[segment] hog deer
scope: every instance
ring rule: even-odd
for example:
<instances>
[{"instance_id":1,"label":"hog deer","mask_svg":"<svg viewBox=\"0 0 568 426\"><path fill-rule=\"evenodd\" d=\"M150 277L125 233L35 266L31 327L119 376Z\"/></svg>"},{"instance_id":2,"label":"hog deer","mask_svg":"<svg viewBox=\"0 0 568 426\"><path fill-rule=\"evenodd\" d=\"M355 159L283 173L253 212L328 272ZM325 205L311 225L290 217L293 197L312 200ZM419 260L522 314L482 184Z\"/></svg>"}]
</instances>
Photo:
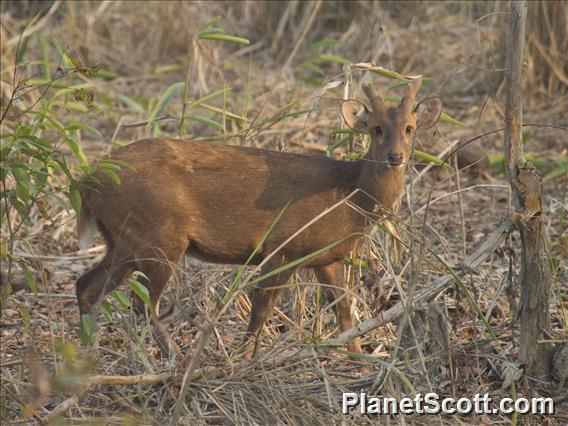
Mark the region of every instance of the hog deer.
<instances>
[{"instance_id":1,"label":"hog deer","mask_svg":"<svg viewBox=\"0 0 568 426\"><path fill-rule=\"evenodd\" d=\"M149 280L148 287L151 301L150 312L153 318L157 317L159 299L172 273L172 268L185 253L207 262L230 264L244 264L280 212L287 207L251 263L256 265L313 218L351 194L350 203L341 204L297 235L262 267L263 274L343 239L341 243L300 265L313 268L319 282L325 286L330 303L337 299L335 309L340 329L344 331L352 327L349 296L343 274L343 260L371 225L360 210L371 212L377 206L388 211L396 204L403 187L406 165L411 154L412 137L417 127L428 128L435 124L441 112L441 101L435 98L412 107L421 82L414 79L398 107L387 106L378 90L371 84L362 86L372 108L356 100L343 101L342 111L345 122L354 130L370 133L372 139L367 153L360 161L340 161L317 155L294 154L196 141L169 139L144 139L115 150L109 157L128 163L131 167L119 170L121 184L116 184L103 173L96 172L99 185L81 190L82 206L77 228L83 247L87 246L95 228L100 230L107 244L107 253L103 260L78 279L76 289L81 315L89 314L97 303L135 270L143 272ZM285 283L296 269L292 268L264 280L254 289L251 316L243 347L243 355L251 358L260 331L271 314ZM349 351L361 353L360 340L355 339L347 344Z\"/></svg>"}]
</instances>

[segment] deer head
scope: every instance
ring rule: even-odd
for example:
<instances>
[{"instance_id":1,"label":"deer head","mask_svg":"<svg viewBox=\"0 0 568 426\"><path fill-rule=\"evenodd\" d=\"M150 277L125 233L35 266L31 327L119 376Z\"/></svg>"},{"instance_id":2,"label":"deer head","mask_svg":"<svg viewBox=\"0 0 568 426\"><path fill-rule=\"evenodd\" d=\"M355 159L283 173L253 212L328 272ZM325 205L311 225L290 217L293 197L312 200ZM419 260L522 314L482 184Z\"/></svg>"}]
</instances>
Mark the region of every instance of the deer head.
<instances>
[{"instance_id":1,"label":"deer head","mask_svg":"<svg viewBox=\"0 0 568 426\"><path fill-rule=\"evenodd\" d=\"M387 107L379 90L370 84L363 85L363 90L371 105L370 109L360 102L355 100L344 101L342 105L342 114L347 125L354 130L361 132L368 132L373 138L366 158L386 165L387 168L398 168L406 164L410 156L412 145L412 136L417 129L427 129L433 126L439 119L442 107L442 101L438 98L428 98L413 106L415 97L421 85L421 80L415 79L409 85L406 93L398 107Z\"/></svg>"}]
</instances>

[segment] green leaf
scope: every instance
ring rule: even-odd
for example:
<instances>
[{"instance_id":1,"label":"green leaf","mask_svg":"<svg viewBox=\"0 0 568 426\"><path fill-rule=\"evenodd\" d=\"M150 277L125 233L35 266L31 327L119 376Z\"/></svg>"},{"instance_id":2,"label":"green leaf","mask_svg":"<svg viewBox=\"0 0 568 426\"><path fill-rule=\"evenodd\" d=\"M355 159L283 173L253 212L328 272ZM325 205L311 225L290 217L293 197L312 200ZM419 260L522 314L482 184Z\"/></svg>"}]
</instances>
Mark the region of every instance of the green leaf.
<instances>
[{"instance_id":1,"label":"green leaf","mask_svg":"<svg viewBox=\"0 0 568 426\"><path fill-rule=\"evenodd\" d=\"M264 234L244 264L238 268L237 272L221 302L220 301L221 305L226 305L234 293L238 288L240 286L242 274L244 273L246 267L263 247L264 243L273 230L276 225L280 220L286 210L290 204L291 200L286 203L286 204L280 211L279 213L268 229Z\"/></svg>"},{"instance_id":2,"label":"green leaf","mask_svg":"<svg viewBox=\"0 0 568 426\"><path fill-rule=\"evenodd\" d=\"M63 58L65 67L73 67L73 64L70 56L65 47L60 41L55 38L52 38L51 41L52 43L58 51L59 52L59 56Z\"/></svg>"},{"instance_id":3,"label":"green leaf","mask_svg":"<svg viewBox=\"0 0 568 426\"><path fill-rule=\"evenodd\" d=\"M200 39L213 40L218 41L229 42L244 45L249 45L250 41L248 39L236 36L229 35L221 33L214 33L210 34L206 34L199 37Z\"/></svg>"},{"instance_id":4,"label":"green leaf","mask_svg":"<svg viewBox=\"0 0 568 426\"><path fill-rule=\"evenodd\" d=\"M559 261L556 259L552 257L550 257L549 260L549 267L552 277L554 277L555 278L558 272L559 268Z\"/></svg>"},{"instance_id":5,"label":"green leaf","mask_svg":"<svg viewBox=\"0 0 568 426\"><path fill-rule=\"evenodd\" d=\"M138 344L142 349L144 346L144 342L149 330L149 328L146 323L144 326L143 326L138 339Z\"/></svg>"},{"instance_id":6,"label":"green leaf","mask_svg":"<svg viewBox=\"0 0 568 426\"><path fill-rule=\"evenodd\" d=\"M29 310L24 304L19 301L15 299L13 299L14 302L21 314L23 318L24 329L27 331L29 330L31 323L31 316Z\"/></svg>"},{"instance_id":7,"label":"green leaf","mask_svg":"<svg viewBox=\"0 0 568 426\"><path fill-rule=\"evenodd\" d=\"M285 265L281 266L250 281L248 284L251 285L264 280L280 273L294 267L298 266L307 261L322 254L336 246L349 238L353 237L356 234L351 234L341 239L329 244L324 247L291 262Z\"/></svg>"},{"instance_id":8,"label":"green leaf","mask_svg":"<svg viewBox=\"0 0 568 426\"><path fill-rule=\"evenodd\" d=\"M94 127L89 125L85 123L80 122L74 119L71 119L70 122L71 123L67 128L67 130L69 130L73 131L79 129L88 131L101 138L103 137L100 131Z\"/></svg>"},{"instance_id":9,"label":"green leaf","mask_svg":"<svg viewBox=\"0 0 568 426\"><path fill-rule=\"evenodd\" d=\"M116 290L112 292L112 296L115 301L119 304L120 308L124 309L128 309L130 306L130 299L124 292L119 290Z\"/></svg>"},{"instance_id":10,"label":"green leaf","mask_svg":"<svg viewBox=\"0 0 568 426\"><path fill-rule=\"evenodd\" d=\"M444 112L443 111L440 117L440 121L449 124L451 124L462 127L466 127L466 124L458 120L451 117Z\"/></svg>"},{"instance_id":11,"label":"green leaf","mask_svg":"<svg viewBox=\"0 0 568 426\"><path fill-rule=\"evenodd\" d=\"M91 344L93 340L94 334L97 328L97 325L94 316L91 314L85 314L81 316L80 321L80 325L79 336L81 340L84 344Z\"/></svg>"},{"instance_id":12,"label":"green leaf","mask_svg":"<svg viewBox=\"0 0 568 426\"><path fill-rule=\"evenodd\" d=\"M21 183L26 186L29 185L29 177L27 173L26 166L25 164L20 161L17 161L12 163L11 171L13 176L17 183Z\"/></svg>"},{"instance_id":13,"label":"green leaf","mask_svg":"<svg viewBox=\"0 0 568 426\"><path fill-rule=\"evenodd\" d=\"M102 168L102 172L110 178L115 184L120 185L121 183L120 177L113 171L107 168Z\"/></svg>"},{"instance_id":14,"label":"green leaf","mask_svg":"<svg viewBox=\"0 0 568 426\"><path fill-rule=\"evenodd\" d=\"M381 67L375 67L371 69L371 72L384 77L392 79L400 79L400 74L394 71L388 70Z\"/></svg>"},{"instance_id":15,"label":"green leaf","mask_svg":"<svg viewBox=\"0 0 568 426\"><path fill-rule=\"evenodd\" d=\"M34 294L37 295L38 290L37 289L37 285L34 273L32 271L28 265L25 262L21 261L23 262L18 262L18 263L22 269L26 282Z\"/></svg>"},{"instance_id":16,"label":"green leaf","mask_svg":"<svg viewBox=\"0 0 568 426\"><path fill-rule=\"evenodd\" d=\"M49 54L49 46L48 42L46 38L42 33L38 33L38 40L42 54L42 65L44 77L45 79L50 80L51 76L50 72L51 66L49 59L50 55Z\"/></svg>"},{"instance_id":17,"label":"green leaf","mask_svg":"<svg viewBox=\"0 0 568 426\"><path fill-rule=\"evenodd\" d=\"M227 109L223 109L212 106L208 104L203 103L199 105L199 106L204 109L223 115L230 119L242 122L246 122L246 118L243 117L226 110Z\"/></svg>"},{"instance_id":18,"label":"green leaf","mask_svg":"<svg viewBox=\"0 0 568 426\"><path fill-rule=\"evenodd\" d=\"M101 169L114 170L119 170L123 167L121 165L113 163L113 162L105 160L103 160L96 164L96 168L97 167Z\"/></svg>"},{"instance_id":19,"label":"green leaf","mask_svg":"<svg viewBox=\"0 0 568 426\"><path fill-rule=\"evenodd\" d=\"M31 187L30 179L29 181L28 171L23 168L19 167L12 167L11 171L14 178L16 182L16 191L19 198L26 204L30 199Z\"/></svg>"},{"instance_id":20,"label":"green leaf","mask_svg":"<svg viewBox=\"0 0 568 426\"><path fill-rule=\"evenodd\" d=\"M310 85L317 88L321 88L324 84L325 83L321 80L316 78L308 77L300 77L301 80Z\"/></svg>"},{"instance_id":21,"label":"green leaf","mask_svg":"<svg viewBox=\"0 0 568 426\"><path fill-rule=\"evenodd\" d=\"M351 64L351 61L343 57L338 55L326 54L320 54L322 55L317 55L314 59L314 61L326 62L330 63L334 63L342 65Z\"/></svg>"},{"instance_id":22,"label":"green leaf","mask_svg":"<svg viewBox=\"0 0 568 426\"><path fill-rule=\"evenodd\" d=\"M440 122L444 122L444 123L456 125L462 127L466 127L466 124L451 117L444 112L442 112L440 118ZM403 97L394 95L391 95L386 97L386 99L391 101L399 105ZM416 101L413 102L413 107L417 105L419 103Z\"/></svg>"},{"instance_id":23,"label":"green leaf","mask_svg":"<svg viewBox=\"0 0 568 426\"><path fill-rule=\"evenodd\" d=\"M107 160L103 160L98 163L99 166L105 168L105 167L118 170L122 168L126 168L126 169L134 171L136 170L134 166L133 166L127 162L115 159L111 159Z\"/></svg>"},{"instance_id":24,"label":"green leaf","mask_svg":"<svg viewBox=\"0 0 568 426\"><path fill-rule=\"evenodd\" d=\"M150 305L150 302L149 291L147 287L135 279L131 278L127 281L134 292L146 305Z\"/></svg>"},{"instance_id":25,"label":"green leaf","mask_svg":"<svg viewBox=\"0 0 568 426\"><path fill-rule=\"evenodd\" d=\"M158 136L159 130L156 124L156 119L160 116L167 106L177 94L181 91L185 84L184 82L177 82L168 87L151 111L149 117L148 124L151 136Z\"/></svg>"},{"instance_id":26,"label":"green leaf","mask_svg":"<svg viewBox=\"0 0 568 426\"><path fill-rule=\"evenodd\" d=\"M65 141L68 146L76 158L80 160L83 165L87 165L88 161L81 148L78 143L73 136L69 136L65 138Z\"/></svg>"},{"instance_id":27,"label":"green leaf","mask_svg":"<svg viewBox=\"0 0 568 426\"><path fill-rule=\"evenodd\" d=\"M42 150L47 150L51 151L51 143L49 140L30 135L26 137L22 138L24 140L28 142L33 145L33 146Z\"/></svg>"},{"instance_id":28,"label":"green leaf","mask_svg":"<svg viewBox=\"0 0 568 426\"><path fill-rule=\"evenodd\" d=\"M85 113L89 111L89 108L82 103L71 101L53 101L51 104L52 107L60 107L65 109L69 111L77 111L75 112Z\"/></svg>"},{"instance_id":29,"label":"green leaf","mask_svg":"<svg viewBox=\"0 0 568 426\"><path fill-rule=\"evenodd\" d=\"M195 101L191 102L188 106L190 108L194 108L202 104L203 103L222 95L226 92L232 90L230 87L225 87L225 88L215 91Z\"/></svg>"},{"instance_id":30,"label":"green leaf","mask_svg":"<svg viewBox=\"0 0 568 426\"><path fill-rule=\"evenodd\" d=\"M29 202L31 197L28 188L21 184L17 184L16 188L16 192L17 192L19 198L25 203Z\"/></svg>"},{"instance_id":31,"label":"green leaf","mask_svg":"<svg viewBox=\"0 0 568 426\"><path fill-rule=\"evenodd\" d=\"M199 122L213 128L217 130L223 131L223 128L221 124L213 120L203 116L199 115L190 115L186 117L193 121Z\"/></svg>"},{"instance_id":32,"label":"green leaf","mask_svg":"<svg viewBox=\"0 0 568 426\"><path fill-rule=\"evenodd\" d=\"M52 160L48 160L47 166L53 169L62 171L68 178L72 179L72 177L69 169L66 162L65 158L61 158L56 158Z\"/></svg>"},{"instance_id":33,"label":"green leaf","mask_svg":"<svg viewBox=\"0 0 568 426\"><path fill-rule=\"evenodd\" d=\"M198 35L198 39L200 39L204 37L205 36L212 34L217 34L224 33L224 30L220 28L205 28L205 29L199 32Z\"/></svg>"},{"instance_id":34,"label":"green leaf","mask_svg":"<svg viewBox=\"0 0 568 426\"><path fill-rule=\"evenodd\" d=\"M317 74L321 76L325 75L324 71L319 67L316 65L310 62L304 62L299 66L303 69L312 73Z\"/></svg>"},{"instance_id":35,"label":"green leaf","mask_svg":"<svg viewBox=\"0 0 568 426\"><path fill-rule=\"evenodd\" d=\"M100 304L99 306L101 311L105 317L108 322L112 322L112 307L110 303L106 300L103 300Z\"/></svg>"},{"instance_id":36,"label":"green leaf","mask_svg":"<svg viewBox=\"0 0 568 426\"><path fill-rule=\"evenodd\" d=\"M368 268L368 263L363 260L359 259L347 258L343 260L343 264L350 266L354 266L362 268Z\"/></svg>"},{"instance_id":37,"label":"green leaf","mask_svg":"<svg viewBox=\"0 0 568 426\"><path fill-rule=\"evenodd\" d=\"M413 81L410 80L403 80L389 86L387 90L391 90L396 89L400 87L407 86ZM434 79L431 77L422 77L421 80L423 85L431 83Z\"/></svg>"},{"instance_id":38,"label":"green leaf","mask_svg":"<svg viewBox=\"0 0 568 426\"><path fill-rule=\"evenodd\" d=\"M72 184L76 182L73 182L70 187L68 194L67 194L72 207L76 214L80 214L81 208L81 199L80 194L78 190L75 185Z\"/></svg>"},{"instance_id":39,"label":"green leaf","mask_svg":"<svg viewBox=\"0 0 568 426\"><path fill-rule=\"evenodd\" d=\"M59 194L55 193L50 193L48 194L48 198L51 202L55 202L64 210L68 210L69 206L69 203L68 203L66 198L65 198Z\"/></svg>"},{"instance_id":40,"label":"green leaf","mask_svg":"<svg viewBox=\"0 0 568 426\"><path fill-rule=\"evenodd\" d=\"M115 96L128 107L129 107L132 111L140 113L145 113L146 109L139 103L130 97L126 95L117 93L117 94L113 95Z\"/></svg>"},{"instance_id":41,"label":"green leaf","mask_svg":"<svg viewBox=\"0 0 568 426\"><path fill-rule=\"evenodd\" d=\"M72 86L63 86L52 82L51 87L57 88L62 87L54 94L53 99L63 96L72 95L83 90L91 89L94 87L92 83L83 83Z\"/></svg>"},{"instance_id":42,"label":"green leaf","mask_svg":"<svg viewBox=\"0 0 568 426\"><path fill-rule=\"evenodd\" d=\"M319 41L312 43L309 45L309 49L314 50L316 50L320 48L324 48L333 46L341 43L341 39L337 38L332 38L334 39L323 39Z\"/></svg>"},{"instance_id":43,"label":"green leaf","mask_svg":"<svg viewBox=\"0 0 568 426\"><path fill-rule=\"evenodd\" d=\"M498 169L500 169L500 171L504 171L504 155L502 154L488 154L487 158L488 158L491 167Z\"/></svg>"},{"instance_id":44,"label":"green leaf","mask_svg":"<svg viewBox=\"0 0 568 426\"><path fill-rule=\"evenodd\" d=\"M350 136L346 136L342 138L337 142L328 147L326 151L328 157L332 158L333 151L338 148L347 144L350 140Z\"/></svg>"},{"instance_id":45,"label":"green leaf","mask_svg":"<svg viewBox=\"0 0 568 426\"><path fill-rule=\"evenodd\" d=\"M415 157L420 159L426 161L442 166L442 165L449 169L452 169L451 165L439 158L435 156L422 151L416 150L414 152Z\"/></svg>"},{"instance_id":46,"label":"green leaf","mask_svg":"<svg viewBox=\"0 0 568 426\"><path fill-rule=\"evenodd\" d=\"M106 80L113 80L119 77L119 74L113 71L109 70L99 69L96 75L96 77L102 78Z\"/></svg>"},{"instance_id":47,"label":"green leaf","mask_svg":"<svg viewBox=\"0 0 568 426\"><path fill-rule=\"evenodd\" d=\"M542 178L542 182L546 182L562 176L566 177L567 175L568 177L568 162L563 162L565 163L561 164L555 168L547 174Z\"/></svg>"},{"instance_id":48,"label":"green leaf","mask_svg":"<svg viewBox=\"0 0 568 426\"><path fill-rule=\"evenodd\" d=\"M22 220L26 222L26 223L30 223L29 212L29 211L25 204L21 202L21 201L14 197L10 197L10 204L18 213Z\"/></svg>"},{"instance_id":49,"label":"green leaf","mask_svg":"<svg viewBox=\"0 0 568 426\"><path fill-rule=\"evenodd\" d=\"M221 17L222 16L218 16L220 15L213 17L212 19L205 24L204 29L210 28L211 27L219 21L220 21Z\"/></svg>"},{"instance_id":50,"label":"green leaf","mask_svg":"<svg viewBox=\"0 0 568 426\"><path fill-rule=\"evenodd\" d=\"M182 67L178 64L166 64L168 65L157 66L154 71L154 74L163 74L171 72L176 72Z\"/></svg>"},{"instance_id":51,"label":"green leaf","mask_svg":"<svg viewBox=\"0 0 568 426\"><path fill-rule=\"evenodd\" d=\"M6 143L5 145L4 143L0 149L0 159L3 163L4 162L8 159L6 158L12 149L13 148L13 144L10 144Z\"/></svg>"},{"instance_id":52,"label":"green leaf","mask_svg":"<svg viewBox=\"0 0 568 426\"><path fill-rule=\"evenodd\" d=\"M138 280L139 277L144 278L149 284L150 280L143 272L139 271L134 271L132 275L132 278L136 280Z\"/></svg>"}]
</instances>

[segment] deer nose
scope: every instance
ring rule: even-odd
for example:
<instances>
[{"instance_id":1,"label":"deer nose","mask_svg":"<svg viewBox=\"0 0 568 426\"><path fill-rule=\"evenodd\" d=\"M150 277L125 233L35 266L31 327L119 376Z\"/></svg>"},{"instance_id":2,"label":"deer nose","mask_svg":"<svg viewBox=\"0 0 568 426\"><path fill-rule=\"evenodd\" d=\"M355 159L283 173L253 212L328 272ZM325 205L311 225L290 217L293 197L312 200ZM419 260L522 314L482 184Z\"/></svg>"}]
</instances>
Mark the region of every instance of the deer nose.
<instances>
[{"instance_id":1,"label":"deer nose","mask_svg":"<svg viewBox=\"0 0 568 426\"><path fill-rule=\"evenodd\" d=\"M403 155L400 153L389 153L388 156L388 162L390 166L398 166L402 165L403 159Z\"/></svg>"}]
</instances>

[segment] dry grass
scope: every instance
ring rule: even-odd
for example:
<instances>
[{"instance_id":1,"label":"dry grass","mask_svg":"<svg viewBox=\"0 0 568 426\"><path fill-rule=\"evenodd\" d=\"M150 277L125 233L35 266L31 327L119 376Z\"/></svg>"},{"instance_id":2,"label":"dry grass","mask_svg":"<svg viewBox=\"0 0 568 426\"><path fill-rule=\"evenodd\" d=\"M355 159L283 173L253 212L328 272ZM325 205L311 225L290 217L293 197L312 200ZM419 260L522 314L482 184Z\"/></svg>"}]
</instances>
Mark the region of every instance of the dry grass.
<instances>
[{"instance_id":1,"label":"dry grass","mask_svg":"<svg viewBox=\"0 0 568 426\"><path fill-rule=\"evenodd\" d=\"M26 77L43 73L39 36L57 40L84 65L103 64L114 78L85 78L94 85L96 107L78 118L100 130L102 138L82 132L80 145L91 160L115 146L109 142L131 141L147 135L148 111L171 84L186 80L195 33L216 14L226 32L251 39L249 47L204 41L194 52L188 99L195 100L227 85L232 90L210 103L247 118L247 123L230 122L227 138L205 125L190 121L188 136L214 136L230 143L293 151L324 151L334 140L328 135L340 122L337 110L340 93L327 92L312 113L281 117L283 112L308 110L318 90L305 79L314 76L300 66L315 53L338 54L355 62L369 61L400 72L435 77L422 93L443 98L446 112L467 124L465 129L440 123L436 132L419 136L423 149L436 155L448 146L502 126L504 106L503 79L503 37L508 17L502 2L381 2L280 2L276 3L170 2L2 2L1 43L2 105L8 100L20 28L37 12L43 13L26 37L25 66ZM495 337L491 335L462 288L449 287L430 302L419 300L406 328L397 321L375 329L362 337L370 368L364 372L340 351L317 344L335 336L334 316L320 296L311 272L297 273L264 337L256 361L237 361L230 356L240 344L248 316L249 300L244 294L226 311L205 346L178 422L185 424L371 424L377 419L340 413L341 392L352 391L396 397L431 391L448 396L467 396L486 392L496 399L514 394L506 382L515 365L519 327L511 320L515 309L518 239L514 233L484 262L473 270L462 268L463 260L480 246L506 216L509 202L503 175L489 169L479 175L465 171L438 181L431 173L416 174L401 207L397 229L410 247L396 264L390 255L390 239L377 231L353 255L354 265L346 267L357 301L353 311L361 322L411 297L412 282L418 294L453 268L483 313ZM115 310L113 323L102 322L94 347L81 345L77 336L78 313L73 282L104 250L100 245L84 255L77 253L73 215L54 206L50 213L60 218L58 228L47 230L48 221L36 212L33 222L16 243L16 253L54 272L47 282L39 282L38 294L18 293L8 299L1 315L1 419L14 423L39 422L64 401L70 404L60 423L170 423L188 360L162 360L150 336L140 336L146 324L129 312ZM531 3L528 24L525 122L566 125L568 35L565 3ZM235 274L235 268L185 261L164 297L176 304L177 316L169 330L183 352L190 355ZM568 291L566 176L544 185L551 254L559 263L551 301L552 339L566 340ZM541 159L566 156L566 130L535 126L525 147ZM568 423L567 392L555 383L530 383L538 394L556 398L557 415L548 419L526 417L527 422ZM90 376L147 375L153 383L111 384L103 378L82 389ZM340 64L320 62L323 83L344 78ZM500 132L477 140L487 154L502 151ZM179 131L179 120L160 120L160 133L175 136ZM460 417L466 423L511 422L511 417ZM180 115L181 103L179 95L163 114L171 118ZM430 423L434 418L400 416L392 422ZM313 42L336 38L338 43L314 51ZM528 382L519 382L515 392L529 397ZM32 315L27 327L17 303L24 305ZM55 69L60 58L51 47L49 60ZM21 102L30 106L39 95L32 93ZM448 416L435 419L442 424L453 423L456 419ZM219 116L202 109L199 113L219 120ZM141 110L124 101L123 96L136 101ZM355 84L364 75L354 74Z\"/></svg>"}]
</instances>

